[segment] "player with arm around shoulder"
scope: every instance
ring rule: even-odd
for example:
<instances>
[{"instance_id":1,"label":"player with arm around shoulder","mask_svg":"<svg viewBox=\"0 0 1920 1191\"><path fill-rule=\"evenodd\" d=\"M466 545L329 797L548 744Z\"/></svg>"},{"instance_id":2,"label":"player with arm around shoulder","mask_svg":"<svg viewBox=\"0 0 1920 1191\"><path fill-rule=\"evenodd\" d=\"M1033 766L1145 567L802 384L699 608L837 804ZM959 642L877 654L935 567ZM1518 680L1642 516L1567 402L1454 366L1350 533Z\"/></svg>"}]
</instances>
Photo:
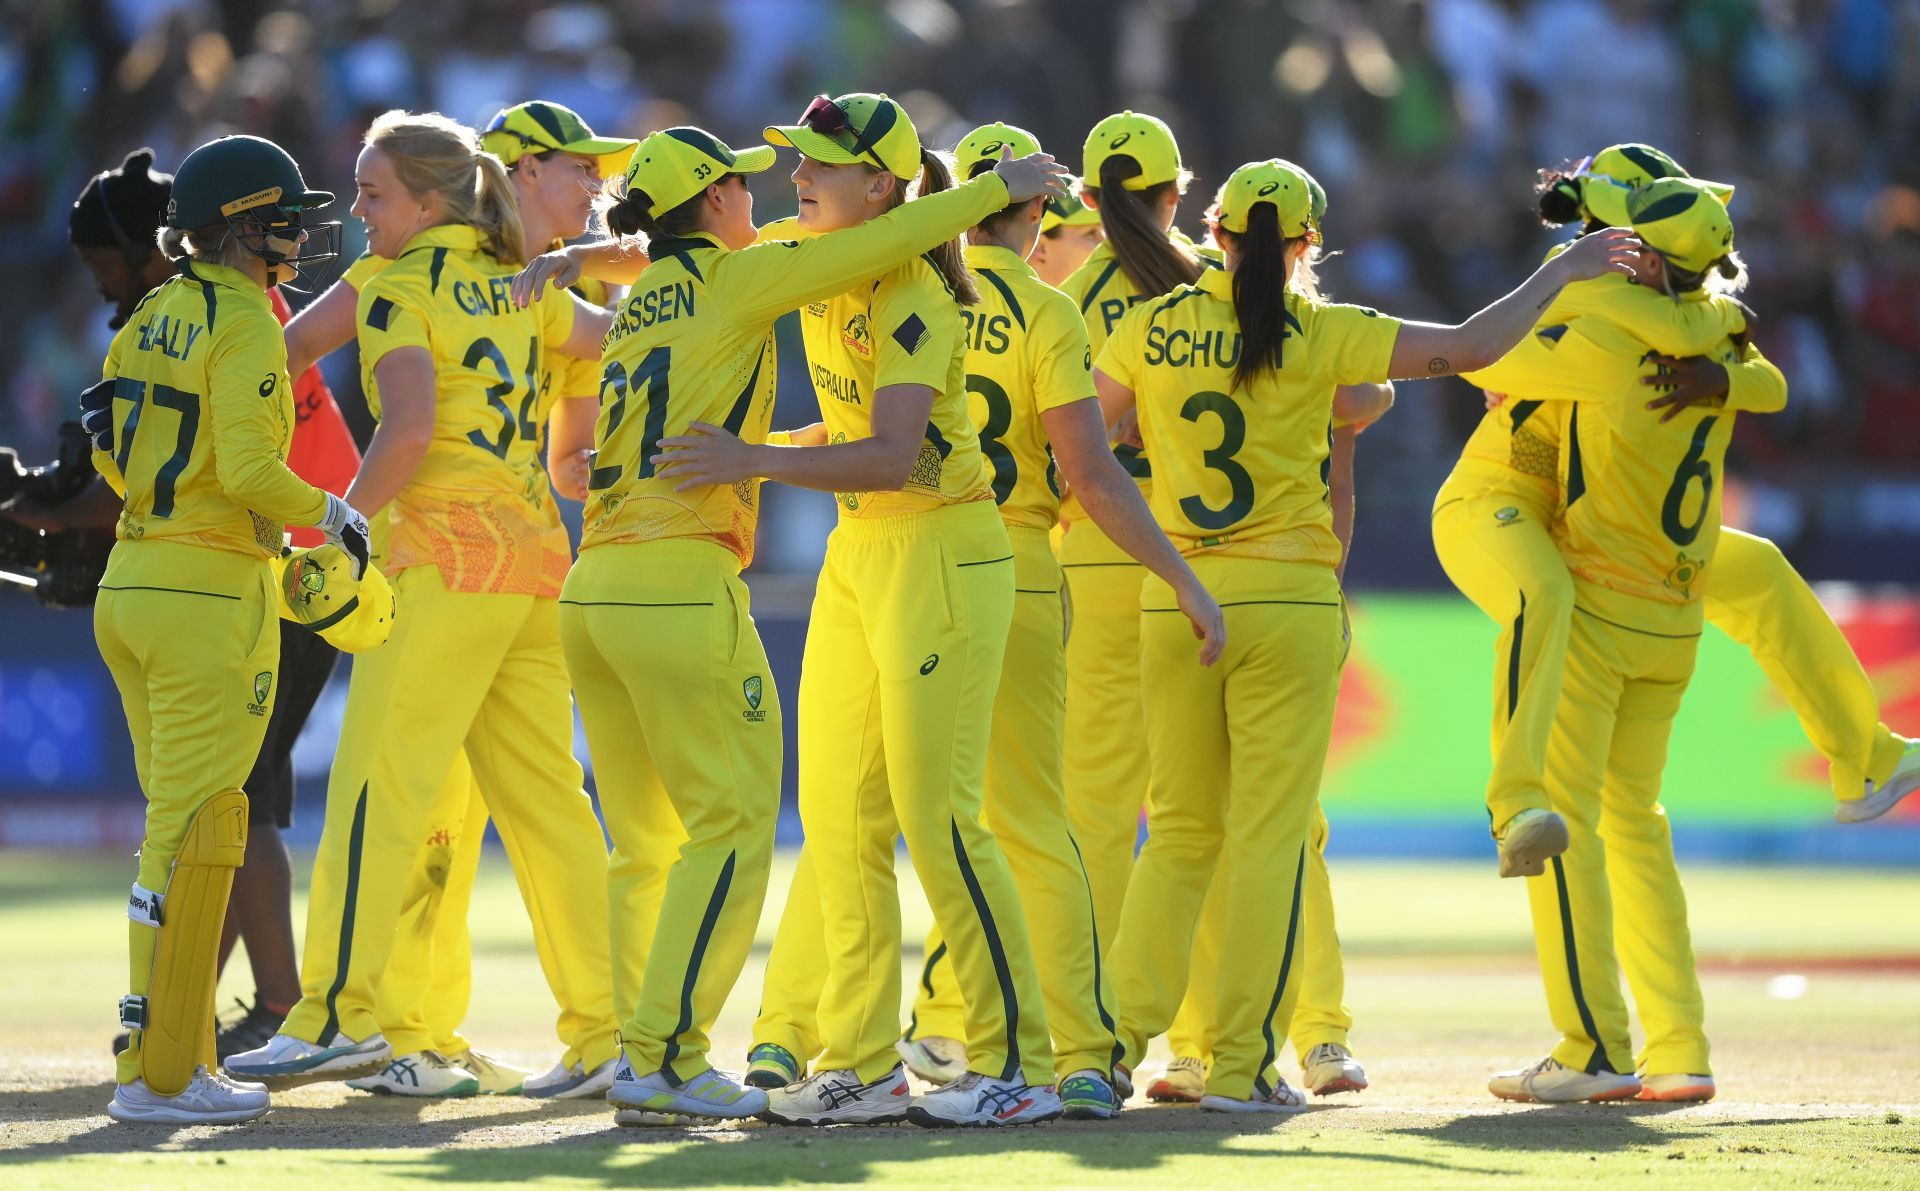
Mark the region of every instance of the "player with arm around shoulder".
<instances>
[{"instance_id":1,"label":"player with arm around shoulder","mask_svg":"<svg viewBox=\"0 0 1920 1191\"><path fill-rule=\"evenodd\" d=\"M1216 863L1224 859L1221 961L1214 977L1215 1047L1203 1106L1223 1111L1295 1111L1305 1099L1275 1074L1273 1021L1290 1021L1300 982L1296 956L1309 835L1346 642L1326 474L1336 386L1444 373L1493 361L1525 333L1535 313L1565 284L1615 267L1631 237L1617 232L1549 263L1513 293L1456 327L1405 323L1362 308L1324 303L1301 291L1311 272L1302 267L1319 238L1308 179L1282 162L1243 165L1221 188L1214 225L1227 267L1138 307L1121 321L1098 361L1100 396L1110 424L1133 412L1156 469L1152 509L1226 612L1229 647L1216 668L1194 666L1166 589L1151 579L1141 593L1142 660L1152 787L1148 841L1133 869L1110 957L1126 1063L1136 1062L1150 1039L1166 1029L1182 999L1194 932Z\"/></svg>"},{"instance_id":2,"label":"player with arm around shoulder","mask_svg":"<svg viewBox=\"0 0 1920 1191\"><path fill-rule=\"evenodd\" d=\"M249 800L240 787L260 748L275 693L279 601L271 566L288 524L321 527L329 541L347 547L357 578L368 558L365 520L341 499L300 480L284 463L295 422L283 340L267 291L332 251L302 252L312 234L337 233L338 224L302 227L305 211L331 203L332 194L307 189L296 163L276 145L253 137L227 137L197 148L177 170L162 245L181 270L142 299L114 340L99 384L83 400L83 423L95 439L94 465L126 501L95 609L96 640L122 697L148 808L139 875L130 898L130 986L120 1011L132 1038L120 1057L110 1116L119 1121L188 1124L250 1120L268 1109L263 1087L228 1080L217 1072L212 1008L216 950L234 870L244 861Z\"/></svg>"}]
</instances>

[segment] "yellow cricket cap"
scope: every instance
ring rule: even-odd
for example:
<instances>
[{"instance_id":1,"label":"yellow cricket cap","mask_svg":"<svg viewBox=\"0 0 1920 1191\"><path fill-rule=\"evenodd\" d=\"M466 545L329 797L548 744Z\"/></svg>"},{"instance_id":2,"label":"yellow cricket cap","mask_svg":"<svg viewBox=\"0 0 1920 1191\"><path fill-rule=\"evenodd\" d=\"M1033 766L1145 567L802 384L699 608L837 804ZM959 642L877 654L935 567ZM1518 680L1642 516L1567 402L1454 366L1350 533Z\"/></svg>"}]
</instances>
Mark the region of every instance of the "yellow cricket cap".
<instances>
[{"instance_id":1,"label":"yellow cricket cap","mask_svg":"<svg viewBox=\"0 0 1920 1191\"><path fill-rule=\"evenodd\" d=\"M626 192L642 191L649 197L649 214L655 218L698 194L728 174L748 174L762 172L775 164L776 152L769 146L757 146L737 152L703 129L683 126L652 133L640 142L625 175Z\"/></svg>"},{"instance_id":2,"label":"yellow cricket cap","mask_svg":"<svg viewBox=\"0 0 1920 1191\"><path fill-rule=\"evenodd\" d=\"M295 549L275 560L282 600L281 615L314 632L336 648L349 653L363 652L385 643L391 631L396 613L395 595L387 578L370 564L358 580L353 577L350 558L342 548L330 544L306 549Z\"/></svg>"},{"instance_id":3,"label":"yellow cricket cap","mask_svg":"<svg viewBox=\"0 0 1920 1191\"><path fill-rule=\"evenodd\" d=\"M1123 189L1140 190L1177 179L1182 172L1180 152L1171 130L1166 123L1154 116L1125 111L1103 118L1088 134L1083 153L1083 176L1088 186L1098 188L1101 166L1112 157L1130 157L1139 165L1141 173L1122 182Z\"/></svg>"},{"instance_id":4,"label":"yellow cricket cap","mask_svg":"<svg viewBox=\"0 0 1920 1191\"><path fill-rule=\"evenodd\" d=\"M1703 273L1733 250L1734 229L1726 204L1710 185L1695 179L1669 177L1633 189L1625 201L1630 227L1643 241L1675 265L1691 273Z\"/></svg>"},{"instance_id":5,"label":"yellow cricket cap","mask_svg":"<svg viewBox=\"0 0 1920 1191\"><path fill-rule=\"evenodd\" d=\"M1290 239L1304 235L1315 229L1325 209L1324 193L1320 191L1317 216L1315 197L1320 187L1303 171L1280 158L1244 164L1234 171L1220 190L1216 199L1217 219L1222 230L1237 234L1246 232L1252 208L1262 204L1271 204L1275 208L1281 237Z\"/></svg>"},{"instance_id":6,"label":"yellow cricket cap","mask_svg":"<svg viewBox=\"0 0 1920 1191\"><path fill-rule=\"evenodd\" d=\"M965 180L992 169L1001 159L1002 150L1009 148L1016 159L1042 152L1038 140L1026 130L1004 123L992 123L976 129L961 140L954 151L956 177Z\"/></svg>"},{"instance_id":7,"label":"yellow cricket cap","mask_svg":"<svg viewBox=\"0 0 1920 1191\"><path fill-rule=\"evenodd\" d=\"M482 146L510 166L526 155L555 151L597 158L603 179L623 175L637 144L635 140L599 137L574 111L557 103L535 99L499 111L482 132Z\"/></svg>"},{"instance_id":8,"label":"yellow cricket cap","mask_svg":"<svg viewBox=\"0 0 1920 1191\"><path fill-rule=\"evenodd\" d=\"M863 163L886 170L907 181L918 174L921 167L921 141L904 107L884 94L852 93L835 98L816 96L795 125L766 126L762 134L771 145L793 147L809 158L829 164Z\"/></svg>"},{"instance_id":9,"label":"yellow cricket cap","mask_svg":"<svg viewBox=\"0 0 1920 1191\"><path fill-rule=\"evenodd\" d=\"M1668 154L1652 146L1639 143L1624 143L1610 146L1595 155L1582 172L1582 204L1589 216L1608 226L1622 227L1628 224L1626 197L1633 189L1666 178L1688 179L1692 176ZM1701 180L1702 184L1724 204L1729 203L1734 193L1733 185Z\"/></svg>"},{"instance_id":10,"label":"yellow cricket cap","mask_svg":"<svg viewBox=\"0 0 1920 1191\"><path fill-rule=\"evenodd\" d=\"M1100 222L1099 212L1086 204L1081 196L1082 185L1078 179L1069 179L1069 194L1063 198L1050 198L1043 213L1040 230L1044 235L1060 227L1098 226Z\"/></svg>"}]
</instances>

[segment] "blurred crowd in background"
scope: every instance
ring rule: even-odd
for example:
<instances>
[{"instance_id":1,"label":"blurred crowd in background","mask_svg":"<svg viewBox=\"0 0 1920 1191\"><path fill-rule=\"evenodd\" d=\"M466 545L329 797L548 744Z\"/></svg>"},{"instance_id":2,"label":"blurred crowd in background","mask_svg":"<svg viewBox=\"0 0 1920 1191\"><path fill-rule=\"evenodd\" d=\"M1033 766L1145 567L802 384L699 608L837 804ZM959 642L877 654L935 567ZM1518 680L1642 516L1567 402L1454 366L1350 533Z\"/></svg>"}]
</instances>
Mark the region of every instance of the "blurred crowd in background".
<instances>
[{"instance_id":1,"label":"blurred crowd in background","mask_svg":"<svg viewBox=\"0 0 1920 1191\"><path fill-rule=\"evenodd\" d=\"M1814 577L1920 579L1920 206L1920 0L633 0L551 3L528 0L6 0L0 55L0 212L13 262L0 293L0 441L41 456L105 353L105 312L64 239L68 206L89 176L147 144L169 170L198 142L237 130L275 138L301 161L311 184L350 196L358 139L372 116L388 108L435 109L477 125L509 103L540 97L573 106L598 132L627 136L694 121L737 143L756 143L763 124L794 117L814 93L883 89L904 101L927 143L945 148L982 121L1016 122L1077 168L1084 131L1104 113L1130 106L1168 119L1197 178L1180 217L1191 232L1220 181L1242 160L1279 155L1304 163L1329 190L1330 293L1408 317L1458 319L1521 280L1557 236L1534 218L1534 173L1629 139L1661 145L1697 175L1738 185L1733 207L1763 348L1788 374L1792 401L1784 414L1743 419L1732 466L1741 488L1729 519L1778 538ZM1454 380L1403 385L1397 410L1361 440L1361 549L1354 575L1386 577L1392 559L1366 560L1366 542L1424 539L1427 506L1481 407L1470 387ZM769 503L763 569L812 571L832 505L783 492ZM781 425L812 419L803 368L783 368ZM784 170L755 180L762 220L793 209ZM366 427L350 352L328 368L341 404ZM340 202L350 251L360 232Z\"/></svg>"}]
</instances>

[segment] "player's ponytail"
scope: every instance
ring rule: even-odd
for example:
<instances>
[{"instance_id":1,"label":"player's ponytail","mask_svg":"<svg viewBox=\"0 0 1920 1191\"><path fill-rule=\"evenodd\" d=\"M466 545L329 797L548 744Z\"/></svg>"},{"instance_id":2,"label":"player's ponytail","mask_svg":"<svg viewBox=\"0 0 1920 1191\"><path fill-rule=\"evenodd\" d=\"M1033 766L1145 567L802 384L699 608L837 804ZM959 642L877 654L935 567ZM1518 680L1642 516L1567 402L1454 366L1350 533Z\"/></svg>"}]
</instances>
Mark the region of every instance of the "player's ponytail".
<instances>
[{"instance_id":1,"label":"player's ponytail","mask_svg":"<svg viewBox=\"0 0 1920 1191\"><path fill-rule=\"evenodd\" d=\"M624 179L614 179L604 186L597 204L605 225L617 236L643 236L649 243L656 237L678 238L700 231L706 192L704 188L693 196L656 217L649 213L654 200L645 190L628 188ZM736 183L739 175L729 175Z\"/></svg>"},{"instance_id":2,"label":"player's ponytail","mask_svg":"<svg viewBox=\"0 0 1920 1191\"><path fill-rule=\"evenodd\" d=\"M925 254L925 258L936 270L950 294L961 306L978 304L979 295L971 273L966 267L960 239L956 237L943 242ZM914 198L950 189L955 185L952 173L944 157L923 147L920 154L921 170L915 186ZM888 210L894 209L908 201L905 179L897 179Z\"/></svg>"},{"instance_id":3,"label":"player's ponytail","mask_svg":"<svg viewBox=\"0 0 1920 1191\"><path fill-rule=\"evenodd\" d=\"M1287 255L1295 241L1280 236L1277 212L1272 203L1258 203L1248 213L1246 230L1240 234L1221 233L1233 240L1240 254L1233 275L1233 303L1243 343L1235 366L1233 388L1245 390L1260 372L1280 368L1286 329ZM1302 267L1309 267L1302 257Z\"/></svg>"},{"instance_id":4,"label":"player's ponytail","mask_svg":"<svg viewBox=\"0 0 1920 1191\"><path fill-rule=\"evenodd\" d=\"M517 204L517 197L505 164L493 153L482 150L476 153L477 182L475 190L475 210L469 222L479 230L496 259L507 264L521 264L525 258L524 230Z\"/></svg>"},{"instance_id":5,"label":"player's ponytail","mask_svg":"<svg viewBox=\"0 0 1920 1191\"><path fill-rule=\"evenodd\" d=\"M1204 266L1188 248L1174 242L1160 222L1157 213L1170 189L1184 190L1184 179L1159 183L1137 191L1127 189L1123 182L1142 173L1139 163L1131 156L1113 155L1101 162L1097 184L1085 187L1094 193L1106 238L1120 267L1138 292L1145 295L1160 295L1197 281Z\"/></svg>"},{"instance_id":6,"label":"player's ponytail","mask_svg":"<svg viewBox=\"0 0 1920 1191\"><path fill-rule=\"evenodd\" d=\"M522 264L525 241L517 200L505 167L496 156L484 151L476 131L439 113L411 113L393 109L376 118L364 138L365 145L378 148L388 157L402 186L415 198L436 193L442 201L442 224L470 225L479 231L487 251L503 264Z\"/></svg>"}]
</instances>

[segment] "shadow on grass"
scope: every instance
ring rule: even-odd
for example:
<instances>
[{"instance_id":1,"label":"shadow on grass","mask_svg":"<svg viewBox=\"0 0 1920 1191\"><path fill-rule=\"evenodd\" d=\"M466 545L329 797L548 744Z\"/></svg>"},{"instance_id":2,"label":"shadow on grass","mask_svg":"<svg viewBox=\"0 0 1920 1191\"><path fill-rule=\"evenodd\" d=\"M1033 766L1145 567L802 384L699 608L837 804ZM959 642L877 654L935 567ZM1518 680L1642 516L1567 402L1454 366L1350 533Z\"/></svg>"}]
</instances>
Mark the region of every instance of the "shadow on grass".
<instances>
[{"instance_id":1,"label":"shadow on grass","mask_svg":"<svg viewBox=\"0 0 1920 1191\"><path fill-rule=\"evenodd\" d=\"M106 1096L88 1087L88 1114L100 1123L65 1138L0 1152L0 1168L74 1157L162 1151L198 1155L278 1152L286 1155L367 1153L353 1165L387 1179L511 1184L556 1175L613 1185L687 1187L788 1182L826 1185L868 1183L886 1178L884 1165L947 1159L983 1159L998 1168L982 1182L1015 1184L1036 1159L1054 1158L1095 1181L1108 1172L1136 1172L1195 1155L1248 1163L1297 1153L1303 1157L1379 1164L1396 1169L1493 1177L1511 1172L1496 1166L1345 1146L1310 1132L1316 1111L1289 1118L1220 1116L1191 1110L1139 1109L1113 1122L1061 1122L1009 1130L934 1132L908 1125L801 1130L751 1123L739 1130L622 1129L613 1124L605 1104L525 1104L483 1114L430 1119L425 1112L433 1102L370 1097L322 1107L278 1107L264 1120L237 1127L120 1126L99 1117ZM568 1131L531 1144L495 1145L481 1133L543 1123ZM1242 1147L1240 1138L1280 1137L1282 1149ZM581 1117L595 1117L604 1127L577 1131ZM1262 1168L1248 1164L1245 1178L1259 1178Z\"/></svg>"},{"instance_id":2,"label":"shadow on grass","mask_svg":"<svg viewBox=\"0 0 1920 1191\"><path fill-rule=\"evenodd\" d=\"M1433 1126L1395 1126L1387 1131L1403 1136L1423 1138L1451 1147L1490 1151L1531 1153L1554 1152L1588 1154L1664 1148L1672 1144L1724 1132L1728 1121L1703 1116L1697 1127L1688 1127L1683 1115L1699 1106L1674 1103L1542 1105L1516 1111L1491 1114L1466 1114ZM1785 1123L1804 1124L1836 1118L1810 1117L1773 1119L1742 1119L1740 1127ZM1654 1126L1654 1118L1677 1118Z\"/></svg>"}]
</instances>

